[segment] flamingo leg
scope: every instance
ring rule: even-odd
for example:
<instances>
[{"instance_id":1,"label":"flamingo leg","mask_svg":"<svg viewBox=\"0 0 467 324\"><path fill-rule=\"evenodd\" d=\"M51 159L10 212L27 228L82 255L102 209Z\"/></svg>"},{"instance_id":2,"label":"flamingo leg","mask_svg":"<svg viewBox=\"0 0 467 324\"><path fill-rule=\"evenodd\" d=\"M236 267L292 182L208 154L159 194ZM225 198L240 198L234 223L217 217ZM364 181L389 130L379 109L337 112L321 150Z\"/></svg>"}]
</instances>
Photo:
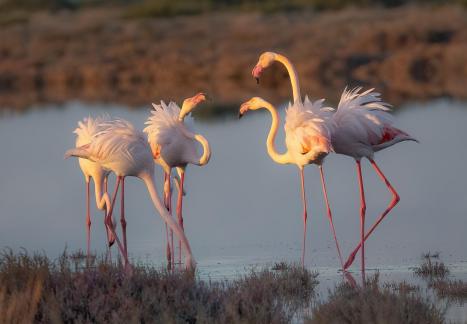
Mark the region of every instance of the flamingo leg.
<instances>
[{"instance_id":1,"label":"flamingo leg","mask_svg":"<svg viewBox=\"0 0 467 324\"><path fill-rule=\"evenodd\" d=\"M301 259L302 267L304 267L305 254L306 240L307 219L307 205L305 193L304 174L303 168L304 167L300 168L301 187L302 195L302 199L304 211L303 212L303 234L302 253L302 257Z\"/></svg>"},{"instance_id":2,"label":"flamingo leg","mask_svg":"<svg viewBox=\"0 0 467 324\"><path fill-rule=\"evenodd\" d=\"M359 186L360 196L360 232L361 260L361 269L363 273L365 269L365 249L364 245L365 237L364 239L365 233L365 224L366 208L365 195L364 190L363 179L361 169L361 162L362 161L358 160L356 161L357 165L357 169Z\"/></svg>"},{"instance_id":3,"label":"flamingo leg","mask_svg":"<svg viewBox=\"0 0 467 324\"><path fill-rule=\"evenodd\" d=\"M168 267L169 270L173 269L172 268L172 255L169 237L169 232L167 223L165 224L166 232L166 243L167 241L166 250L166 255ZM168 180L168 176L170 176L166 173L164 173L164 203L165 207L169 213L170 215L169 192L169 186L167 182Z\"/></svg>"},{"instance_id":4,"label":"flamingo leg","mask_svg":"<svg viewBox=\"0 0 467 324\"><path fill-rule=\"evenodd\" d=\"M397 192L387 179L383 173L374 160L370 160L371 163L376 172L382 180L386 185L391 193L392 193L393 197L390 203L384 212L380 216L372 226L368 232L365 236L365 240L372 234L375 229L381 222L385 217L397 204L400 200L400 197ZM353 263L354 259L360 248L362 244L359 244L352 253L347 260L345 266L345 270Z\"/></svg>"},{"instance_id":5,"label":"flamingo leg","mask_svg":"<svg viewBox=\"0 0 467 324\"><path fill-rule=\"evenodd\" d=\"M106 224L115 238L116 241L120 251L124 259L125 265L125 267L129 266L128 257L127 258L126 252L123 246L115 232L113 226L111 219L112 219L112 215L120 183L123 178L124 177L118 176L117 175L117 179L114 192L112 198L111 202L110 207L108 210L106 218Z\"/></svg>"},{"instance_id":6,"label":"flamingo leg","mask_svg":"<svg viewBox=\"0 0 467 324\"><path fill-rule=\"evenodd\" d=\"M319 166L321 179L322 187L327 209L327 214L330 224L332 232L336 246L338 254L338 255L342 269L343 269L343 261L341 253L339 244L338 242L336 233L333 221L333 219L328 198L325 181L324 172L322 165Z\"/></svg>"},{"instance_id":7,"label":"flamingo leg","mask_svg":"<svg viewBox=\"0 0 467 324\"><path fill-rule=\"evenodd\" d=\"M183 200L184 178L185 174L183 170L180 175L180 184L178 192L177 207L177 216L178 222L182 230L184 231L183 217L182 212L183 204ZM181 242L179 239L178 243L179 255L179 262L181 265L182 259L182 251Z\"/></svg>"},{"instance_id":8,"label":"flamingo leg","mask_svg":"<svg viewBox=\"0 0 467 324\"><path fill-rule=\"evenodd\" d=\"M171 175L169 172L168 177L168 192L169 196L168 199L169 213L172 217L172 196L171 179ZM172 252L171 257L172 264L175 268L175 257L174 238L174 234L172 229L170 229L170 233L171 249Z\"/></svg>"},{"instance_id":9,"label":"flamingo leg","mask_svg":"<svg viewBox=\"0 0 467 324\"><path fill-rule=\"evenodd\" d=\"M87 259L89 262L90 252L90 241L91 235L90 231L91 227L90 208L90 183L89 179L90 178L86 179L86 223L87 243Z\"/></svg>"},{"instance_id":10,"label":"flamingo leg","mask_svg":"<svg viewBox=\"0 0 467 324\"><path fill-rule=\"evenodd\" d=\"M114 243L115 239L112 235L111 231L108 228L106 224L106 220L107 212L108 211L104 210L104 225L106 229L108 246L108 250L110 258L111 258L111 252L110 248ZM107 193L108 191L108 178L106 177L104 177L104 192Z\"/></svg>"},{"instance_id":11,"label":"flamingo leg","mask_svg":"<svg viewBox=\"0 0 467 324\"><path fill-rule=\"evenodd\" d=\"M125 218L125 214L124 209L125 211L124 204L124 178L122 178L121 183L121 216L120 220L122 228L123 240L124 249L127 256L128 254L127 245L127 241L126 230L127 224Z\"/></svg>"}]
</instances>

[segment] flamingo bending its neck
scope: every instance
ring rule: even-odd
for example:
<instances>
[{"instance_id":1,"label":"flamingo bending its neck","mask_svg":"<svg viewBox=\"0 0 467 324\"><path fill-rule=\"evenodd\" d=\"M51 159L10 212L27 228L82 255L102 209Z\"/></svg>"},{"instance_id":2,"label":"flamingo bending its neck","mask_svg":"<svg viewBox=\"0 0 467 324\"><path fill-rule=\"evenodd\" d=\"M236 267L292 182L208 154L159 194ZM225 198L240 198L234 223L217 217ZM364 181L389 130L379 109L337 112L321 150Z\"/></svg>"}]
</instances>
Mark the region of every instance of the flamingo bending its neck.
<instances>
[{"instance_id":1,"label":"flamingo bending its neck","mask_svg":"<svg viewBox=\"0 0 467 324\"><path fill-rule=\"evenodd\" d=\"M180 178L177 202L177 217L180 227L184 229L182 208L183 204L183 195L185 175L185 171L188 164L203 166L208 163L211 155L210 144L203 135L194 133L187 125L185 118L188 123L192 123L191 111L200 103L206 100L206 95L203 93L199 93L192 97L185 99L181 108L174 102L170 102L167 106L162 100L160 105L153 104L154 109L152 110L151 115L146 122L146 127L143 131L147 134L147 138L151 148L155 162L161 165L165 173L165 183L164 187L166 208L171 212L171 170L175 167ZM202 146L203 152L201 156L198 155L197 148L198 143ZM181 246L179 241L178 250L179 261L181 258Z\"/></svg>"},{"instance_id":2,"label":"flamingo bending its neck","mask_svg":"<svg viewBox=\"0 0 467 324\"><path fill-rule=\"evenodd\" d=\"M101 200L103 190L107 192L107 180L109 172L105 170L97 163L83 158L79 158L78 161L86 182L86 223L87 245L87 256L90 256L91 223L90 210L90 180L93 178L95 190L95 200L98 209L103 210L106 202ZM94 119L90 117L85 118L81 121L78 122L78 127L73 131L77 135L76 140L76 148L90 143L95 135L102 130L102 122L107 121L109 117L105 116L101 116ZM107 240L110 247L113 244L115 239L108 228L106 226ZM104 220L105 218L105 211L104 213Z\"/></svg>"},{"instance_id":3,"label":"flamingo bending its neck","mask_svg":"<svg viewBox=\"0 0 467 324\"><path fill-rule=\"evenodd\" d=\"M159 213L162 218L175 233L182 243L186 252L186 267L193 268L195 264L192 255L189 243L182 229L172 218L162 204L157 194L156 185L154 177L154 167L153 156L149 145L143 133L135 129L129 122L122 120L114 120L105 123L106 128L94 136L93 141L86 145L66 151L65 157L73 156L88 159L98 163L106 170L114 172L117 177L116 185L112 200L106 192L103 194L103 198L110 207L106 220L107 224L111 224L111 217L113 208L120 183L125 176L133 176L142 180L146 186L155 208ZM127 252L121 243L113 228L109 227L116 239L117 244L125 262L126 267L130 267Z\"/></svg>"}]
</instances>

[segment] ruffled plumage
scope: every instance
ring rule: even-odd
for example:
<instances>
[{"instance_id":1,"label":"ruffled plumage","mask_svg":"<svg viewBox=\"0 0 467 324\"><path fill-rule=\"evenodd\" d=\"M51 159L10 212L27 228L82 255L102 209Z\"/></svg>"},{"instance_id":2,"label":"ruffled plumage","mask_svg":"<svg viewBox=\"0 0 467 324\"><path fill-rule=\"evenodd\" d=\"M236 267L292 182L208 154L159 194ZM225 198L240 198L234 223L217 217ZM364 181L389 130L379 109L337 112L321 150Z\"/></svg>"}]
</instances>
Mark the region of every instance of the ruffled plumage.
<instances>
[{"instance_id":1,"label":"ruffled plumage","mask_svg":"<svg viewBox=\"0 0 467 324\"><path fill-rule=\"evenodd\" d=\"M151 111L151 115L145 123L146 126L143 131L148 135L148 140L151 145L163 145L169 143L172 139L174 133L174 129L179 129L183 134L183 129L192 130L193 119L190 114L186 115L183 121L179 121L180 110L179 106L174 102L171 101L168 105L162 100L160 105L153 104L154 109Z\"/></svg>"},{"instance_id":2,"label":"ruffled plumage","mask_svg":"<svg viewBox=\"0 0 467 324\"><path fill-rule=\"evenodd\" d=\"M316 145L315 139L318 138L323 139L328 143L324 146L329 146L330 150L331 134L334 127L332 119L330 118L334 112L334 109L329 107L323 107L324 99L320 99L313 102L306 97L303 103L302 102L290 103L286 111L285 123L284 127L288 137L291 139L290 143L296 142L300 144L300 150L306 150L306 148L311 148Z\"/></svg>"},{"instance_id":3,"label":"ruffled plumage","mask_svg":"<svg viewBox=\"0 0 467 324\"><path fill-rule=\"evenodd\" d=\"M364 92L360 93L361 87L350 90L344 89L337 109L332 118L339 132L343 132L357 141L368 143L377 143L383 137L385 129L393 124L394 120L393 116L389 112L391 106L387 103L382 101L378 92L374 92L374 89L370 89Z\"/></svg>"},{"instance_id":4,"label":"ruffled plumage","mask_svg":"<svg viewBox=\"0 0 467 324\"><path fill-rule=\"evenodd\" d=\"M86 117L81 121L78 122L78 126L73 133L77 134L76 143L77 147L87 144L91 142L95 134L96 134L102 130L102 124L110 120L110 116L106 114L95 118L93 118L90 116Z\"/></svg>"}]
</instances>

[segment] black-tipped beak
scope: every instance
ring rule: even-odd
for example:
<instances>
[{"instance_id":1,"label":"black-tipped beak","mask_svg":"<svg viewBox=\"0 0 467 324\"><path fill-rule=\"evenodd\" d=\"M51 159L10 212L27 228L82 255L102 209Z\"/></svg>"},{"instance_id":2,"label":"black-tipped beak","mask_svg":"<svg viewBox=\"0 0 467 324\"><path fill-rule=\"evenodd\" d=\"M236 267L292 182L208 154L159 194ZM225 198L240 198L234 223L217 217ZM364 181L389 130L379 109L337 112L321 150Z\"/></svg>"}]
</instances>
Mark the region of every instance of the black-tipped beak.
<instances>
[{"instance_id":1,"label":"black-tipped beak","mask_svg":"<svg viewBox=\"0 0 467 324\"><path fill-rule=\"evenodd\" d=\"M255 78L256 80L256 82L259 86L260 81L261 80L257 77Z\"/></svg>"},{"instance_id":2,"label":"black-tipped beak","mask_svg":"<svg viewBox=\"0 0 467 324\"><path fill-rule=\"evenodd\" d=\"M239 112L238 115L238 119L241 119L243 117L243 113Z\"/></svg>"}]
</instances>

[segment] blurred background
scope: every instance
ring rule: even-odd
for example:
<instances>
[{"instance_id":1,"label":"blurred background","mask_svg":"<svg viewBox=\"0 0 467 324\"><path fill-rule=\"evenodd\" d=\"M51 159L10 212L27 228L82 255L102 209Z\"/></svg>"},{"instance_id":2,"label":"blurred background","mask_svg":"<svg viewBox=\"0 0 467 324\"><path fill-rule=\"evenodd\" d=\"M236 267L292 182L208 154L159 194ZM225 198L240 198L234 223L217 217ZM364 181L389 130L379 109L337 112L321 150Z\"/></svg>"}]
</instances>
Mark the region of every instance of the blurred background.
<instances>
[{"instance_id":1,"label":"blurred background","mask_svg":"<svg viewBox=\"0 0 467 324\"><path fill-rule=\"evenodd\" d=\"M62 103L74 99L86 102L118 102L134 107L162 98L181 99L198 90L206 91L213 96L216 109L204 109L203 114L221 113L255 93L281 100L289 95L286 72L280 67L265 74L262 87L257 87L250 74L259 54L266 49L286 53L297 66L303 87L310 95L328 98L335 103L345 85L358 85L375 87L384 93L386 99L398 104L408 100L426 100L439 97L466 98L467 2L463 0L329 0L197 0L0 0L0 108L23 110L37 103Z\"/></svg>"},{"instance_id":2,"label":"blurred background","mask_svg":"<svg viewBox=\"0 0 467 324\"><path fill-rule=\"evenodd\" d=\"M63 153L75 144L73 131L79 119L104 113L126 118L142 129L153 102L172 100L179 102L199 91L207 92L213 100L195 110L196 129L210 140L214 154L206 168L190 167L186 177L185 226L201 269L225 275L249 264L277 260L299 260L302 227L297 168L277 165L266 155L265 140L271 119L264 113L252 112L240 121L234 120L241 102L259 95L282 107L292 96L285 68L276 65L265 72L259 86L251 76L251 71L262 51L276 51L287 55L297 67L303 93L314 99L325 98L330 106L337 103L345 86L375 87L393 105L398 126L420 140L420 144L403 143L378 154L376 159L401 195L401 202L381 225L367 245L368 266L388 268L417 264L420 254L427 251L441 251L447 261L465 266L467 240L466 173L467 149L465 145L467 116L467 2L463 0L428 1L394 0L267 0L263 1L231 0L119 0L0 0L0 247L25 248L57 255L65 249L85 249L85 184L76 160L63 160ZM355 247L359 233L359 198L354 161L343 156L329 155L325 167L336 226L345 256ZM164 226L154 211L143 185L134 179L128 179L126 187L129 248L133 258L159 262L165 259ZM325 213L317 169L311 165L306 171L310 216L307 259L310 266L338 268L338 263ZM367 187L368 225L384 210L391 197L368 164L364 163L365 183ZM93 249L105 252L105 237L101 213L93 209ZM283 149L283 134L278 135L279 148ZM158 179L163 179L157 167Z\"/></svg>"}]
</instances>

